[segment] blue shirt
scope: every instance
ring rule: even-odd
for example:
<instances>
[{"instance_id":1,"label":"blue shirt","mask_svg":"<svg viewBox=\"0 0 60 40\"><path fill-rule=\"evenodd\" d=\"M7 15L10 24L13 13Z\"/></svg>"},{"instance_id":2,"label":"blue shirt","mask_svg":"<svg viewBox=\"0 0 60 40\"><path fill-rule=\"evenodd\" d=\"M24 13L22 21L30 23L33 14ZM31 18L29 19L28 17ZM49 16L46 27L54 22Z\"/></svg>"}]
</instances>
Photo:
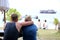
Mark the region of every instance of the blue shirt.
<instances>
[{"instance_id":1,"label":"blue shirt","mask_svg":"<svg viewBox=\"0 0 60 40\"><path fill-rule=\"evenodd\" d=\"M33 25L26 26L22 28L23 32L23 40L36 40L37 28L35 24L31 24Z\"/></svg>"}]
</instances>

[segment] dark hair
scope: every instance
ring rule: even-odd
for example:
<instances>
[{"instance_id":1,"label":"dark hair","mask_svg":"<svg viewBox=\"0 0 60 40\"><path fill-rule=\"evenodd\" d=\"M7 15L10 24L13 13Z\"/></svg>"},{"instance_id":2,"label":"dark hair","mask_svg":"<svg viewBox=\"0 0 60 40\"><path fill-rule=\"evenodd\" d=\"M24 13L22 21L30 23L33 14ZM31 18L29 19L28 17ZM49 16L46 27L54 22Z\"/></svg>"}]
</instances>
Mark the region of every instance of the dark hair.
<instances>
[{"instance_id":1,"label":"dark hair","mask_svg":"<svg viewBox=\"0 0 60 40\"><path fill-rule=\"evenodd\" d=\"M44 21L47 22L47 20Z\"/></svg>"},{"instance_id":2,"label":"dark hair","mask_svg":"<svg viewBox=\"0 0 60 40\"><path fill-rule=\"evenodd\" d=\"M37 20L40 21L40 19Z\"/></svg>"},{"instance_id":3,"label":"dark hair","mask_svg":"<svg viewBox=\"0 0 60 40\"><path fill-rule=\"evenodd\" d=\"M12 13L11 18L13 21L17 19L18 19L18 15L17 14L13 14Z\"/></svg>"}]
</instances>

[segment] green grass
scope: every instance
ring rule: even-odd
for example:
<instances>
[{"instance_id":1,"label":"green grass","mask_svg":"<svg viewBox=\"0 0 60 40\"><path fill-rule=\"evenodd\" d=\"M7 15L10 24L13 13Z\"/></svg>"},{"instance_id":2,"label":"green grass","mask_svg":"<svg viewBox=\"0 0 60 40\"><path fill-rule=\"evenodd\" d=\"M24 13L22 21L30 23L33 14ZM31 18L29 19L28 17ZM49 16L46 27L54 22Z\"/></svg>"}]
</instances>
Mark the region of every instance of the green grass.
<instances>
[{"instance_id":1,"label":"green grass","mask_svg":"<svg viewBox=\"0 0 60 40\"><path fill-rule=\"evenodd\" d=\"M40 29L37 31L37 35L40 40L60 40L60 33L56 30L51 30L53 29L49 30L44 30Z\"/></svg>"}]
</instances>

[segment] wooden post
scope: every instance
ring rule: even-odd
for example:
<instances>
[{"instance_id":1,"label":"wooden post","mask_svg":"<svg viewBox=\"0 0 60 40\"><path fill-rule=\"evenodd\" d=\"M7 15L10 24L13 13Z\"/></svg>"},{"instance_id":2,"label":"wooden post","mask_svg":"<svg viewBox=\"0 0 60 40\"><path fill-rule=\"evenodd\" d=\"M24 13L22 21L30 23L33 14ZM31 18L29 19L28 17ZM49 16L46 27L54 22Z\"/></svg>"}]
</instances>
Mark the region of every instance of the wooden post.
<instances>
[{"instance_id":1,"label":"wooden post","mask_svg":"<svg viewBox=\"0 0 60 40\"><path fill-rule=\"evenodd\" d=\"M4 9L4 23L6 23L5 11Z\"/></svg>"}]
</instances>

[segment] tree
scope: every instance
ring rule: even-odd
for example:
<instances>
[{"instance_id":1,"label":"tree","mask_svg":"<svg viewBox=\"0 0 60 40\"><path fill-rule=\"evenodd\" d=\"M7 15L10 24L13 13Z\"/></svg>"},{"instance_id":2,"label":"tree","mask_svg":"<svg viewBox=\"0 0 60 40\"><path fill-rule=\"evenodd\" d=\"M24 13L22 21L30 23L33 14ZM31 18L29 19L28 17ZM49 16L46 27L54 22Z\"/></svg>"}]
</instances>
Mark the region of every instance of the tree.
<instances>
[{"instance_id":1,"label":"tree","mask_svg":"<svg viewBox=\"0 0 60 40\"><path fill-rule=\"evenodd\" d=\"M10 8L6 14L6 19L10 21L11 20L10 17L12 13L13 13L17 14L19 18L17 19L20 19L21 14L15 9L11 8L11 10Z\"/></svg>"},{"instance_id":2,"label":"tree","mask_svg":"<svg viewBox=\"0 0 60 40\"><path fill-rule=\"evenodd\" d=\"M54 18L55 29L56 29L59 22L60 21L56 18Z\"/></svg>"}]
</instances>

